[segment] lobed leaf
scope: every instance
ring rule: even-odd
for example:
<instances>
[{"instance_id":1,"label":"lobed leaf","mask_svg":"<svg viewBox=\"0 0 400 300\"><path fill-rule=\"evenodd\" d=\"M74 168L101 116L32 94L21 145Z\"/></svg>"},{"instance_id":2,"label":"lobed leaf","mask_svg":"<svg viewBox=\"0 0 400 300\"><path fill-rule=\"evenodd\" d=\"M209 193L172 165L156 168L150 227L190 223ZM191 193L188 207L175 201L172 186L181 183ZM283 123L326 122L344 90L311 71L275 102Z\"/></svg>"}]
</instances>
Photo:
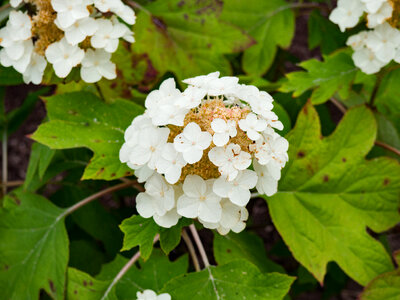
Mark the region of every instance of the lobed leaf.
<instances>
[{"instance_id":1,"label":"lobed leaf","mask_svg":"<svg viewBox=\"0 0 400 300\"><path fill-rule=\"evenodd\" d=\"M391 271L393 266L389 256L382 245L367 233L367 227L376 232L383 232L400 221L400 216L398 211L400 195L400 166L398 162L387 158L380 158L368 161L363 158L373 146L377 130L375 120L371 111L362 106L349 110L333 134L325 139L321 137L318 114L309 102L300 113L296 126L288 136L290 160L284 170L279 186L279 192L267 200L273 222L297 260L301 263L322 283L326 270L326 266L329 261L335 261L351 278L364 285L380 274Z\"/></svg>"},{"instance_id":2,"label":"lobed leaf","mask_svg":"<svg viewBox=\"0 0 400 300\"><path fill-rule=\"evenodd\" d=\"M130 124L133 118L143 112L144 108L126 100L117 100L113 103L107 104L101 101L98 97L91 93L85 92L75 92L71 93L63 94L48 97L45 100L46 106L48 113L49 122L42 124L32 136L33 139L53 149L60 149L84 147L91 149L95 154L87 166L81 179L100 179L111 180L131 174L131 170L126 165L121 163L119 159L119 150L123 143L124 139L124 131Z\"/></svg>"}]
</instances>

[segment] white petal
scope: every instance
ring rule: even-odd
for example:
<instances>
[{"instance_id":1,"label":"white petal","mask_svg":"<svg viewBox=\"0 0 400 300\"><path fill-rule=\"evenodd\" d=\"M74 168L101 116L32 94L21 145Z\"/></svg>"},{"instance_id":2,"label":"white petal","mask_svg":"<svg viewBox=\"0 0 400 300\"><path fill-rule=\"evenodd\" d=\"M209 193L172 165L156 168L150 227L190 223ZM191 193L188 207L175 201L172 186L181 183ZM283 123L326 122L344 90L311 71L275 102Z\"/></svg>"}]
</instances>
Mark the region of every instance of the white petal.
<instances>
[{"instance_id":1,"label":"white petal","mask_svg":"<svg viewBox=\"0 0 400 300\"><path fill-rule=\"evenodd\" d=\"M136 198L136 207L140 215L145 218L149 218L153 216L154 214L154 209L152 204L153 200L151 196L146 193L142 192L143 193L139 193Z\"/></svg>"},{"instance_id":2,"label":"white petal","mask_svg":"<svg viewBox=\"0 0 400 300\"><path fill-rule=\"evenodd\" d=\"M185 195L181 195L183 196L180 196L177 202L177 211L179 215L189 218L195 218L198 216L199 206L200 202L196 198L192 198Z\"/></svg>"}]
</instances>

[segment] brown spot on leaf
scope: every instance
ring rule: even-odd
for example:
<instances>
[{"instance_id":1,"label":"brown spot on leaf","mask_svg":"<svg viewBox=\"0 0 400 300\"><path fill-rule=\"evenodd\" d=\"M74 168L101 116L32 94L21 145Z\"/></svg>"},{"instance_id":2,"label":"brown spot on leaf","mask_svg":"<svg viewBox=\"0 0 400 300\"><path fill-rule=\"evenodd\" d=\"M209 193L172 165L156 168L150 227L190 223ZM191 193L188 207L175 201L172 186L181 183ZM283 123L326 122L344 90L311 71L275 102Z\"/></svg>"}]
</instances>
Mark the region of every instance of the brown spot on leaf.
<instances>
[{"instance_id":1,"label":"brown spot on leaf","mask_svg":"<svg viewBox=\"0 0 400 300\"><path fill-rule=\"evenodd\" d=\"M4 269L7 270L9 269L9 266L8 265L4 265Z\"/></svg>"},{"instance_id":2,"label":"brown spot on leaf","mask_svg":"<svg viewBox=\"0 0 400 300\"><path fill-rule=\"evenodd\" d=\"M54 294L56 291L56 287L55 289L54 282L51 280L49 280L50 291L51 290Z\"/></svg>"},{"instance_id":3,"label":"brown spot on leaf","mask_svg":"<svg viewBox=\"0 0 400 300\"><path fill-rule=\"evenodd\" d=\"M344 156L342 159L342 162L346 162L347 160Z\"/></svg>"},{"instance_id":4,"label":"brown spot on leaf","mask_svg":"<svg viewBox=\"0 0 400 300\"><path fill-rule=\"evenodd\" d=\"M177 5L178 7L182 7L185 3L185 2L186 1L182 0L178 2Z\"/></svg>"},{"instance_id":5,"label":"brown spot on leaf","mask_svg":"<svg viewBox=\"0 0 400 300\"><path fill-rule=\"evenodd\" d=\"M298 158L302 158L305 157L305 153L304 152L300 150L299 152L298 150L297 156Z\"/></svg>"},{"instance_id":6,"label":"brown spot on leaf","mask_svg":"<svg viewBox=\"0 0 400 300\"><path fill-rule=\"evenodd\" d=\"M78 113L74 110L69 110L68 113L72 115L77 115Z\"/></svg>"},{"instance_id":7,"label":"brown spot on leaf","mask_svg":"<svg viewBox=\"0 0 400 300\"><path fill-rule=\"evenodd\" d=\"M165 33L167 29L167 26L161 19L154 16L152 16L152 18L151 18L153 23L156 27L158 29L164 32Z\"/></svg>"},{"instance_id":8,"label":"brown spot on leaf","mask_svg":"<svg viewBox=\"0 0 400 300\"><path fill-rule=\"evenodd\" d=\"M87 284L86 280L83 280L83 285L86 286L87 286Z\"/></svg>"},{"instance_id":9,"label":"brown spot on leaf","mask_svg":"<svg viewBox=\"0 0 400 300\"><path fill-rule=\"evenodd\" d=\"M77 290L74 290L74 294L77 294Z\"/></svg>"},{"instance_id":10,"label":"brown spot on leaf","mask_svg":"<svg viewBox=\"0 0 400 300\"><path fill-rule=\"evenodd\" d=\"M308 108L307 104L306 104L303 109L304 114L307 115L308 115Z\"/></svg>"},{"instance_id":11,"label":"brown spot on leaf","mask_svg":"<svg viewBox=\"0 0 400 300\"><path fill-rule=\"evenodd\" d=\"M51 136L51 138L55 139L59 138L56 136Z\"/></svg>"},{"instance_id":12,"label":"brown spot on leaf","mask_svg":"<svg viewBox=\"0 0 400 300\"><path fill-rule=\"evenodd\" d=\"M126 173L125 171L125 176L129 176L132 175L132 172L128 171Z\"/></svg>"},{"instance_id":13,"label":"brown spot on leaf","mask_svg":"<svg viewBox=\"0 0 400 300\"><path fill-rule=\"evenodd\" d=\"M94 142L97 143L101 143L102 141L103 140L95 139Z\"/></svg>"},{"instance_id":14,"label":"brown spot on leaf","mask_svg":"<svg viewBox=\"0 0 400 300\"><path fill-rule=\"evenodd\" d=\"M183 15L183 16L185 20L188 20L189 18L190 17L186 14Z\"/></svg>"},{"instance_id":15,"label":"brown spot on leaf","mask_svg":"<svg viewBox=\"0 0 400 300\"><path fill-rule=\"evenodd\" d=\"M98 176L104 172L105 170L106 169L102 168L95 174Z\"/></svg>"},{"instance_id":16,"label":"brown spot on leaf","mask_svg":"<svg viewBox=\"0 0 400 300\"><path fill-rule=\"evenodd\" d=\"M116 173L113 173L109 176L114 177L116 176Z\"/></svg>"},{"instance_id":17,"label":"brown spot on leaf","mask_svg":"<svg viewBox=\"0 0 400 300\"><path fill-rule=\"evenodd\" d=\"M231 249L228 248L226 251L227 253L231 253Z\"/></svg>"},{"instance_id":18,"label":"brown spot on leaf","mask_svg":"<svg viewBox=\"0 0 400 300\"><path fill-rule=\"evenodd\" d=\"M89 281L89 285L92 286L93 284L93 282L91 281Z\"/></svg>"},{"instance_id":19,"label":"brown spot on leaf","mask_svg":"<svg viewBox=\"0 0 400 300\"><path fill-rule=\"evenodd\" d=\"M85 122L84 125L85 127L89 127L91 125L87 122Z\"/></svg>"},{"instance_id":20,"label":"brown spot on leaf","mask_svg":"<svg viewBox=\"0 0 400 300\"><path fill-rule=\"evenodd\" d=\"M328 175L324 175L323 178L323 179L324 182L328 182L329 180L329 176Z\"/></svg>"},{"instance_id":21,"label":"brown spot on leaf","mask_svg":"<svg viewBox=\"0 0 400 300\"><path fill-rule=\"evenodd\" d=\"M383 182L383 185L386 186L390 183L390 179L389 178L385 178Z\"/></svg>"}]
</instances>

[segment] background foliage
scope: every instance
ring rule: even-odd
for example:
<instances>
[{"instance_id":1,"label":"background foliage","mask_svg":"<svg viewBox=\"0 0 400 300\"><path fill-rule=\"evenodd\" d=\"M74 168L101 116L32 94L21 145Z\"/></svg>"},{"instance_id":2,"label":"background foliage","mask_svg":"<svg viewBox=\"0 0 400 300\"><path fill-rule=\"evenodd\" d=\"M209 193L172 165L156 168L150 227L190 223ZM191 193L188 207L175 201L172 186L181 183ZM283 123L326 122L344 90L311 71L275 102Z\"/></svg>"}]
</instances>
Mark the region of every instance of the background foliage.
<instances>
[{"instance_id":1,"label":"background foliage","mask_svg":"<svg viewBox=\"0 0 400 300\"><path fill-rule=\"evenodd\" d=\"M400 292L399 254L400 244L399 224L400 178L399 152L400 146L400 68L392 64L376 75L365 75L354 66L349 48L345 47L346 37L326 17L334 6L333 1L241 0L142 0L125 2L134 6L137 13L134 45L122 44L112 59L117 62L118 78L112 81L103 80L94 85L72 80L55 81L49 73L42 87L23 86L20 76L10 68L0 68L0 129L3 143L2 206L0 213L0 290L4 299L133 299L137 291L145 289L170 293L174 299L341 299L398 299ZM134 117L142 113L145 96L164 79L173 75L178 81L217 70L224 75L237 75L243 83L252 84L271 93L276 101L274 109L286 127L281 133L290 141L289 161L283 172L277 195L252 200L246 232L224 236L205 230L200 231L211 265L196 273L185 242L191 220L182 220L172 229L159 228L152 219L138 217L134 203L135 195L143 189L127 167L121 164L118 157L125 129ZM20 133L26 124L36 124L35 116L44 122L37 128L29 128L32 145L27 171L11 160L7 172L7 155L13 159L16 147L10 142L28 140ZM120 271L138 250L142 258L119 278ZM40 116L42 101L47 114ZM23 179L14 170L22 169ZM6 14L1 13L0 20L4 23Z\"/></svg>"}]
</instances>

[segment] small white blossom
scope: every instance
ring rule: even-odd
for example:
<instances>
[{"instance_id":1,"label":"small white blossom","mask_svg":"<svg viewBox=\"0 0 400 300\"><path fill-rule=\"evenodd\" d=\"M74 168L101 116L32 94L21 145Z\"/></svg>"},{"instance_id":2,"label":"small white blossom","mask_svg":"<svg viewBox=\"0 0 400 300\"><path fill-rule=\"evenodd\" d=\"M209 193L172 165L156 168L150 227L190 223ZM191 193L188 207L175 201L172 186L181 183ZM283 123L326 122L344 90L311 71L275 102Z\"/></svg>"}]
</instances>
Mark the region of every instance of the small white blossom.
<instances>
[{"instance_id":1,"label":"small white blossom","mask_svg":"<svg viewBox=\"0 0 400 300\"><path fill-rule=\"evenodd\" d=\"M368 31L364 31L352 36L350 36L346 43L348 46L352 47L353 50L359 50L365 47L365 42L368 36Z\"/></svg>"},{"instance_id":2,"label":"small white blossom","mask_svg":"<svg viewBox=\"0 0 400 300\"><path fill-rule=\"evenodd\" d=\"M140 166L146 164L148 164L149 169L155 169L157 162L160 157L162 148L167 142L170 131L168 128L147 127L140 131L139 135L138 144L134 147L132 147L129 156L129 160L132 164Z\"/></svg>"},{"instance_id":3,"label":"small white blossom","mask_svg":"<svg viewBox=\"0 0 400 300\"><path fill-rule=\"evenodd\" d=\"M219 222L221 218L221 211L222 211L220 203L221 198L214 193L212 188L213 180L204 181L199 175L187 175L183 184L183 195L179 197L177 204L177 210L180 215L189 218L198 218L203 221L212 223Z\"/></svg>"},{"instance_id":4,"label":"small white blossom","mask_svg":"<svg viewBox=\"0 0 400 300\"><path fill-rule=\"evenodd\" d=\"M161 155L159 159L156 164L157 171L162 174L165 174L165 177L168 183L175 184L179 179L181 175L182 169L187 163L183 158L183 154L175 150L173 143L168 143L164 145L161 151Z\"/></svg>"},{"instance_id":5,"label":"small white blossom","mask_svg":"<svg viewBox=\"0 0 400 300\"><path fill-rule=\"evenodd\" d=\"M366 11L371 14L371 13L375 13L381 8L384 3L387 3L387 0L360 0L361 2L365 4Z\"/></svg>"},{"instance_id":6,"label":"small white blossom","mask_svg":"<svg viewBox=\"0 0 400 300\"><path fill-rule=\"evenodd\" d=\"M10 38L14 41L23 41L28 39L31 38L32 34L31 29L32 29L31 18L26 14L28 13L23 13L19 11L11 11L9 15L9 19L7 23L7 29L10 33Z\"/></svg>"},{"instance_id":7,"label":"small white blossom","mask_svg":"<svg viewBox=\"0 0 400 300\"><path fill-rule=\"evenodd\" d=\"M257 96L249 97L248 101L251 106L252 111L261 116L267 119L269 119L273 116L271 111L273 107L273 99L271 95L264 91L260 91Z\"/></svg>"},{"instance_id":8,"label":"small white blossom","mask_svg":"<svg viewBox=\"0 0 400 300\"><path fill-rule=\"evenodd\" d=\"M37 54L37 53L33 52L31 58L30 62L23 74L23 79L26 84L28 84L31 82L34 84L40 84L42 81L43 76L45 68L46 68L47 62L43 56Z\"/></svg>"},{"instance_id":9,"label":"small white blossom","mask_svg":"<svg viewBox=\"0 0 400 300\"><path fill-rule=\"evenodd\" d=\"M385 2L377 12L368 14L367 17L368 22L367 24L369 28L373 28L379 25L384 23L387 19L391 18L393 11L393 7L387 2Z\"/></svg>"},{"instance_id":10,"label":"small white blossom","mask_svg":"<svg viewBox=\"0 0 400 300\"><path fill-rule=\"evenodd\" d=\"M25 40L27 41L16 42L10 47L4 48L0 50L0 61L3 66L8 67L13 66L15 70L21 73L25 72L30 62L32 56L33 48L33 44L32 40Z\"/></svg>"},{"instance_id":11,"label":"small white blossom","mask_svg":"<svg viewBox=\"0 0 400 300\"><path fill-rule=\"evenodd\" d=\"M110 61L111 57L111 54L101 49L94 50L90 49L86 52L82 61L81 74L82 79L86 82L91 83L99 81L102 77L106 78L110 80L115 79L117 75L116 72L116 68L115 64Z\"/></svg>"},{"instance_id":12,"label":"small white blossom","mask_svg":"<svg viewBox=\"0 0 400 300\"><path fill-rule=\"evenodd\" d=\"M211 127L214 132L213 137L213 142L216 146L221 147L227 144L229 140L230 137L235 137L237 134L236 126L236 122L234 120L230 120L226 121L222 119L216 118L218 119L214 119L211 123Z\"/></svg>"},{"instance_id":13,"label":"small white blossom","mask_svg":"<svg viewBox=\"0 0 400 300\"><path fill-rule=\"evenodd\" d=\"M257 184L258 178L255 172L250 170L244 170L239 172L235 179L231 181L226 180L225 178L221 177L215 180L213 187L213 191L219 196L223 198L229 198L232 203L239 206L245 206L249 201L251 196L250 189L254 188Z\"/></svg>"},{"instance_id":14,"label":"small white blossom","mask_svg":"<svg viewBox=\"0 0 400 300\"><path fill-rule=\"evenodd\" d=\"M53 64L53 67L57 76L61 78L65 78L71 71L73 67L77 66L82 60L85 54L84 51L77 46L70 45L64 37L63 39L50 45L46 50L45 54L48 61Z\"/></svg>"},{"instance_id":15,"label":"small white blossom","mask_svg":"<svg viewBox=\"0 0 400 300\"><path fill-rule=\"evenodd\" d=\"M278 180L274 179L269 173L268 168L265 166L260 165L256 160L253 161L253 165L255 172L256 172L258 177L258 181L256 187L257 191L261 194L266 194L264 195L270 196L274 195L277 191L278 184Z\"/></svg>"},{"instance_id":16,"label":"small white blossom","mask_svg":"<svg viewBox=\"0 0 400 300\"><path fill-rule=\"evenodd\" d=\"M54 10L57 12L56 25L58 25L60 29L65 29L69 27L73 24L78 20L84 18L89 17L90 13L86 6L90 4L90 2L86 0L67 0L69 1L61 0L51 0L51 4Z\"/></svg>"},{"instance_id":17,"label":"small white blossom","mask_svg":"<svg viewBox=\"0 0 400 300\"><path fill-rule=\"evenodd\" d=\"M173 209L175 205L175 195L173 187L165 182L164 178L160 174L155 174L146 181L145 187L145 191L138 194L136 198L136 207L140 215L145 218L149 218L155 216L153 215L163 216L169 211Z\"/></svg>"},{"instance_id":18,"label":"small white blossom","mask_svg":"<svg viewBox=\"0 0 400 300\"><path fill-rule=\"evenodd\" d=\"M221 199L221 205L222 209L221 220L217 223L201 222L205 227L211 229L216 229L222 235L227 235L231 229L234 233L238 233L244 230L246 225L245 222L248 218L248 212L245 207L237 206L227 199Z\"/></svg>"},{"instance_id":19,"label":"small white blossom","mask_svg":"<svg viewBox=\"0 0 400 300\"><path fill-rule=\"evenodd\" d=\"M219 167L218 169L222 176L226 177L230 181L234 180L238 174L238 171L247 169L251 163L251 156L248 152L242 151L238 144L232 143L225 147L214 147L209 151L208 156L211 162L215 165Z\"/></svg>"},{"instance_id":20,"label":"small white blossom","mask_svg":"<svg viewBox=\"0 0 400 300\"><path fill-rule=\"evenodd\" d=\"M214 72L207 75L203 75L187 79L183 80L183 82L189 85L191 85L202 89L207 90L208 85L210 82L215 80L219 78L220 72Z\"/></svg>"},{"instance_id":21,"label":"small white blossom","mask_svg":"<svg viewBox=\"0 0 400 300\"><path fill-rule=\"evenodd\" d=\"M75 23L68 27L64 29L65 37L68 42L72 45L76 45L80 43L85 40L86 37L91 36L98 30L98 24L95 19L88 17L87 18L83 18L76 21Z\"/></svg>"},{"instance_id":22,"label":"small white blossom","mask_svg":"<svg viewBox=\"0 0 400 300\"><path fill-rule=\"evenodd\" d=\"M248 137L252 140L255 141L262 137L261 136L260 132L264 131L267 127L268 125L267 121L263 119L259 119L254 113L249 113L246 117L245 119L241 119L238 123L240 128L241 129L246 132Z\"/></svg>"},{"instance_id":23,"label":"small white blossom","mask_svg":"<svg viewBox=\"0 0 400 300\"><path fill-rule=\"evenodd\" d=\"M185 161L191 164L198 162L202 158L203 154L203 150L207 149L211 143L212 137L210 133L201 130L201 128L196 123L192 122L187 124L182 133L176 136L174 140L174 146L177 151L182 153Z\"/></svg>"},{"instance_id":24,"label":"small white blossom","mask_svg":"<svg viewBox=\"0 0 400 300\"><path fill-rule=\"evenodd\" d=\"M91 44L94 48L99 49L101 48L110 53L112 53L116 51L118 47L119 42L119 38L123 37L126 33L126 26L122 24L115 24L111 21L106 19L98 19L96 20L98 28L94 35L91 38Z\"/></svg>"},{"instance_id":25,"label":"small white blossom","mask_svg":"<svg viewBox=\"0 0 400 300\"><path fill-rule=\"evenodd\" d=\"M356 66L360 68L364 73L369 74L373 74L379 71L386 63L378 59L373 51L368 48L365 47L355 51L352 56L354 62Z\"/></svg>"},{"instance_id":26,"label":"small white blossom","mask_svg":"<svg viewBox=\"0 0 400 300\"><path fill-rule=\"evenodd\" d=\"M358 22L364 11L364 5L358 0L339 0L337 6L331 13L329 17L331 21L339 26L341 31L344 32L347 28L351 28L355 26Z\"/></svg>"},{"instance_id":27,"label":"small white blossom","mask_svg":"<svg viewBox=\"0 0 400 300\"><path fill-rule=\"evenodd\" d=\"M165 293L158 295L153 291L148 289L147 289L142 292L137 292L136 297L137 295L137 300L171 300L171 296L167 293Z\"/></svg>"},{"instance_id":28,"label":"small white blossom","mask_svg":"<svg viewBox=\"0 0 400 300\"><path fill-rule=\"evenodd\" d=\"M128 166L135 170L134 173L137 178L137 181L140 183L146 182L151 176L155 174L155 170L151 169L146 165L141 166L139 167L128 162Z\"/></svg>"},{"instance_id":29,"label":"small white blossom","mask_svg":"<svg viewBox=\"0 0 400 300\"><path fill-rule=\"evenodd\" d=\"M171 78L164 81L160 86L159 90L155 90L150 93L147 97L145 102L145 106L150 117L151 117L153 124L157 126L161 126L169 124L179 126L183 126L185 117L189 110L180 106L181 100L183 96L180 91L176 88L176 84L173 78Z\"/></svg>"},{"instance_id":30,"label":"small white blossom","mask_svg":"<svg viewBox=\"0 0 400 300\"><path fill-rule=\"evenodd\" d=\"M183 97L180 97L177 102L177 105L183 108L190 109L194 108L200 105L201 101L206 95L206 91L203 89L193 86L189 86L183 93Z\"/></svg>"},{"instance_id":31,"label":"small white blossom","mask_svg":"<svg viewBox=\"0 0 400 300\"><path fill-rule=\"evenodd\" d=\"M232 93L235 89L238 83L239 79L236 77L227 76L225 77L217 78L213 80L208 81L207 84L203 84L202 88L206 90L208 95L211 96L218 96Z\"/></svg>"},{"instance_id":32,"label":"small white blossom","mask_svg":"<svg viewBox=\"0 0 400 300\"><path fill-rule=\"evenodd\" d=\"M396 48L400 46L400 31L392 27L387 23L385 23L375 28L373 32L369 33L366 40L366 44L368 48L372 50L377 58L385 64L391 61L395 56Z\"/></svg>"},{"instance_id":33,"label":"small white blossom","mask_svg":"<svg viewBox=\"0 0 400 300\"><path fill-rule=\"evenodd\" d=\"M21 4L22 0L10 0L10 5L15 8Z\"/></svg>"}]
</instances>

